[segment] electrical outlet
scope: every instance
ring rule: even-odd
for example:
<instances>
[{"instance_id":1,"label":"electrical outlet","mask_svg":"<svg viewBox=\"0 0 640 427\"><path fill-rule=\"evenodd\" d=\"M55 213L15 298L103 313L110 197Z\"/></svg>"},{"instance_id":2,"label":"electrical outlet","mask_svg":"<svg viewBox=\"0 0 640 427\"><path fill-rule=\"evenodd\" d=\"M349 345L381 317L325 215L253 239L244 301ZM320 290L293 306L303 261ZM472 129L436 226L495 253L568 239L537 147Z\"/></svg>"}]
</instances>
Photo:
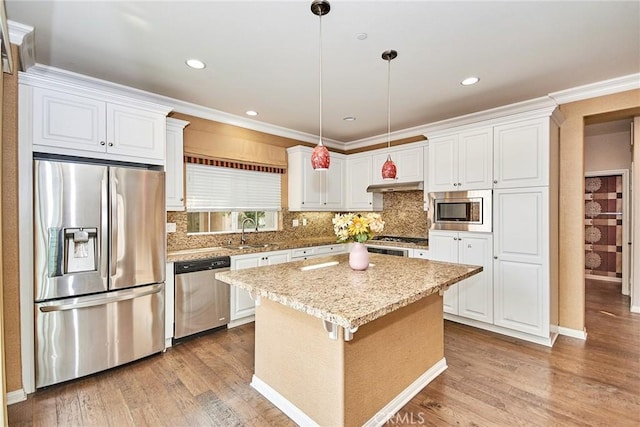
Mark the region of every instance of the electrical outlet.
<instances>
[{"instance_id":1,"label":"electrical outlet","mask_svg":"<svg viewBox=\"0 0 640 427\"><path fill-rule=\"evenodd\" d=\"M303 218L302 222L303 226L306 226L308 223L307 218Z\"/></svg>"},{"instance_id":2,"label":"electrical outlet","mask_svg":"<svg viewBox=\"0 0 640 427\"><path fill-rule=\"evenodd\" d=\"M172 233L176 232L176 223L166 223L166 232L168 233Z\"/></svg>"},{"instance_id":3,"label":"electrical outlet","mask_svg":"<svg viewBox=\"0 0 640 427\"><path fill-rule=\"evenodd\" d=\"M298 219L293 219L292 221L292 225L293 227L297 227L299 226L299 222Z\"/></svg>"}]
</instances>

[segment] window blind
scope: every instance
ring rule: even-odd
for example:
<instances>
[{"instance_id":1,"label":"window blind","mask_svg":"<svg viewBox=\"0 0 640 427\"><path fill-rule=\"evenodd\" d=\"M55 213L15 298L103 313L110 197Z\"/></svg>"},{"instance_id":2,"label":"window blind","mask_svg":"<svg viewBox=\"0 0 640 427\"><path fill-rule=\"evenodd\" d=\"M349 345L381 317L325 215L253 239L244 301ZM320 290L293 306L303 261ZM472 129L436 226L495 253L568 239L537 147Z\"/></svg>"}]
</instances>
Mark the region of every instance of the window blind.
<instances>
[{"instance_id":1,"label":"window blind","mask_svg":"<svg viewBox=\"0 0 640 427\"><path fill-rule=\"evenodd\" d=\"M187 163L186 167L187 189L187 211L208 211L281 210L281 174L262 172Z\"/></svg>"}]
</instances>

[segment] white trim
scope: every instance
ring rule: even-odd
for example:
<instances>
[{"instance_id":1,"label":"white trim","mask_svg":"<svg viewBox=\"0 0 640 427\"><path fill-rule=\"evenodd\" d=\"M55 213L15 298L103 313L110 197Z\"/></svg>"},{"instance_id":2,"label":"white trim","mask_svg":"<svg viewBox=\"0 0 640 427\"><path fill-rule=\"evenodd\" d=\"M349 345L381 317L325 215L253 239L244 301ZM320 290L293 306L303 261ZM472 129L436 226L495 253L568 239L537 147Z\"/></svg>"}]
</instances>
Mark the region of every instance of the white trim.
<instances>
[{"instance_id":1,"label":"white trim","mask_svg":"<svg viewBox=\"0 0 640 427\"><path fill-rule=\"evenodd\" d=\"M255 320L255 315L251 315L251 316L244 317L230 322L227 324L227 328L229 329L249 323L254 322Z\"/></svg>"},{"instance_id":2,"label":"white trim","mask_svg":"<svg viewBox=\"0 0 640 427\"><path fill-rule=\"evenodd\" d=\"M143 101L170 106L174 111L235 126L315 144L319 137L315 135L242 117L211 108L133 88L42 64L36 64L28 68L28 75L35 78L57 83L84 87L90 90L96 90L133 98ZM393 139L400 139L419 135L432 136L458 126L472 125L483 121L501 119L522 115L516 119L527 119L532 113L536 118L542 115L548 117L559 104L634 89L640 87L640 74L634 74L561 91L541 97L445 120L391 132ZM361 148L385 142L387 134L382 134L371 137L347 142L323 138L323 143L329 147L342 150L349 150Z\"/></svg>"},{"instance_id":3,"label":"white trim","mask_svg":"<svg viewBox=\"0 0 640 427\"><path fill-rule=\"evenodd\" d=\"M617 277L603 276L591 274L585 274L585 279L596 280L615 283L622 283L622 279ZM628 296L628 293L624 294Z\"/></svg>"},{"instance_id":4,"label":"white trim","mask_svg":"<svg viewBox=\"0 0 640 427\"><path fill-rule=\"evenodd\" d=\"M427 386L431 382L447 369L446 359L444 357L430 368L374 415L374 416L362 425L366 427L382 426L390 419L415 396Z\"/></svg>"},{"instance_id":5,"label":"white trim","mask_svg":"<svg viewBox=\"0 0 640 427\"><path fill-rule=\"evenodd\" d=\"M559 104L563 104L588 99L640 88L640 73L610 79L555 92L548 94Z\"/></svg>"},{"instance_id":6,"label":"white trim","mask_svg":"<svg viewBox=\"0 0 640 427\"><path fill-rule=\"evenodd\" d=\"M563 327L559 326L558 329L558 333L561 335L583 340L587 340L587 334L586 329L581 331L579 330Z\"/></svg>"},{"instance_id":7,"label":"white trim","mask_svg":"<svg viewBox=\"0 0 640 427\"><path fill-rule=\"evenodd\" d=\"M526 341L531 342L549 347L552 347L557 335L553 331L552 325L550 325L550 332L549 337L538 336L506 328L467 318L454 315L448 313L444 313L444 319L447 320L467 325L499 334L516 338Z\"/></svg>"},{"instance_id":8,"label":"white trim","mask_svg":"<svg viewBox=\"0 0 640 427\"><path fill-rule=\"evenodd\" d=\"M259 378L254 374L251 382L251 386L297 424L301 426L320 426L314 420L274 389Z\"/></svg>"},{"instance_id":9,"label":"white trim","mask_svg":"<svg viewBox=\"0 0 640 427\"><path fill-rule=\"evenodd\" d=\"M25 389L17 389L19 390L12 391L7 393L6 395L7 405L10 405L24 401L27 399L27 395L24 390Z\"/></svg>"},{"instance_id":10,"label":"white trim","mask_svg":"<svg viewBox=\"0 0 640 427\"><path fill-rule=\"evenodd\" d=\"M591 279L609 281L618 281L622 283L621 293L624 295L630 295L630 246L626 243L634 241L630 231L631 213L630 207L631 205L630 200L631 196L630 187L630 171L627 169L614 169L612 170L605 170L585 172L585 177L600 176L612 176L621 175L622 177L622 231L622 278L611 278L603 276L590 277L593 275L586 275Z\"/></svg>"},{"instance_id":11,"label":"white trim","mask_svg":"<svg viewBox=\"0 0 640 427\"><path fill-rule=\"evenodd\" d=\"M396 413L431 382L447 369L446 359L444 357L432 366L432 367L422 374L406 388L373 416L362 426L382 426ZM251 385L258 392L282 411L286 415L297 424L301 426L316 426L320 425L278 392L253 374Z\"/></svg>"},{"instance_id":12,"label":"white trim","mask_svg":"<svg viewBox=\"0 0 640 427\"><path fill-rule=\"evenodd\" d=\"M630 312L635 313L640 313L640 306L631 306L630 308Z\"/></svg>"}]
</instances>

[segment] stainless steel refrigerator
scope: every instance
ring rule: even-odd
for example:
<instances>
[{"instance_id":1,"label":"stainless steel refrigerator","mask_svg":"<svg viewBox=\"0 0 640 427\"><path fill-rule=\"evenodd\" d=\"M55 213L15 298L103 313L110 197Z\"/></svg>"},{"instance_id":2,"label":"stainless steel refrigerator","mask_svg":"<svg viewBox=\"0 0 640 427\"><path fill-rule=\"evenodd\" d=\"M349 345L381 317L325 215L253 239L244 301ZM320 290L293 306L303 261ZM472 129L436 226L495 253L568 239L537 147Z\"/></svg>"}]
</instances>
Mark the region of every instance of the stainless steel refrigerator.
<instances>
[{"instance_id":1,"label":"stainless steel refrigerator","mask_svg":"<svg viewBox=\"0 0 640 427\"><path fill-rule=\"evenodd\" d=\"M147 169L45 159L35 159L34 165L34 290L36 341L36 387L42 387L108 369L162 351L164 347L165 214L164 172Z\"/></svg>"}]
</instances>

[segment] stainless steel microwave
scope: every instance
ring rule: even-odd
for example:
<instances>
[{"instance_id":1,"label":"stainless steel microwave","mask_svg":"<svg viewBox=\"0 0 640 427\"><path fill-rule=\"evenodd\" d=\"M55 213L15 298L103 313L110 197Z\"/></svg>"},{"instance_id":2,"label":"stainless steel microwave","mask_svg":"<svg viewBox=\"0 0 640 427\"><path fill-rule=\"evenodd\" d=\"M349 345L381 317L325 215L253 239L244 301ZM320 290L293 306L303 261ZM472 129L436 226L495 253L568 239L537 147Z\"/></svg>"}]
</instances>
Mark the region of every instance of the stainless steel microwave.
<instances>
[{"instance_id":1,"label":"stainless steel microwave","mask_svg":"<svg viewBox=\"0 0 640 427\"><path fill-rule=\"evenodd\" d=\"M473 191L443 192L429 193L429 205L428 216L431 222L430 229L441 230L492 232L492 190L475 190Z\"/></svg>"}]
</instances>

